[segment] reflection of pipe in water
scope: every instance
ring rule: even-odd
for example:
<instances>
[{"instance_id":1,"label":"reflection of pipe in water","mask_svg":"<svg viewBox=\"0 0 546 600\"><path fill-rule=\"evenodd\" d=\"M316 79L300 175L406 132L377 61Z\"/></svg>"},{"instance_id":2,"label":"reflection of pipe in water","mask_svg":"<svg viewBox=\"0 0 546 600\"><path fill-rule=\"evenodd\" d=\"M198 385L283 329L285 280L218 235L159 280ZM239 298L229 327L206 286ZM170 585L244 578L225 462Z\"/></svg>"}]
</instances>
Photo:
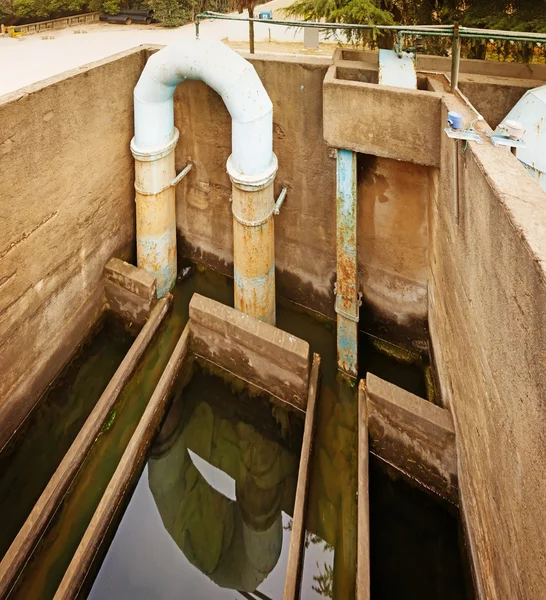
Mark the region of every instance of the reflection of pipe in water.
<instances>
[{"instance_id":1,"label":"reflection of pipe in water","mask_svg":"<svg viewBox=\"0 0 546 600\"><path fill-rule=\"evenodd\" d=\"M282 549L283 535L281 506L292 486L297 473L297 459L277 443L265 438L249 424L217 415L208 403L202 402L174 414L180 426L166 420L169 444L159 441L163 447L161 453L153 452L149 462L149 484L165 528L190 562L214 582L224 588L253 592L271 572L277 563Z\"/></svg>"}]
</instances>

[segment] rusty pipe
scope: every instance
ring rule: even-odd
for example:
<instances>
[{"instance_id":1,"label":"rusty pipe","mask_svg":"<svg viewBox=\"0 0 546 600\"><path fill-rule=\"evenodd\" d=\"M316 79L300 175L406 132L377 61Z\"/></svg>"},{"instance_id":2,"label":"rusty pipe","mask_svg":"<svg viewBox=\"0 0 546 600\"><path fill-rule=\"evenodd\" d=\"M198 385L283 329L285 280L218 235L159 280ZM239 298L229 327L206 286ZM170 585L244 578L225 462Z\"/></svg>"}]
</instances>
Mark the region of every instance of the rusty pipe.
<instances>
[{"instance_id":1,"label":"rusty pipe","mask_svg":"<svg viewBox=\"0 0 546 600\"><path fill-rule=\"evenodd\" d=\"M150 57L134 90L135 132L131 147L135 161L135 183L137 206L137 257L139 265L158 278L158 295L165 293L174 285L176 274L176 233L174 188L168 183L174 180L174 150L179 134L174 125L174 110L173 97L176 86L187 78L201 80L209 85L222 97L232 118L232 152L227 162L227 170L233 184L235 305L239 310L270 323L275 323L274 217L273 184L277 169L277 160L272 150L272 104L253 66L238 54L220 42L207 40L191 40L168 46Z\"/></svg>"}]
</instances>

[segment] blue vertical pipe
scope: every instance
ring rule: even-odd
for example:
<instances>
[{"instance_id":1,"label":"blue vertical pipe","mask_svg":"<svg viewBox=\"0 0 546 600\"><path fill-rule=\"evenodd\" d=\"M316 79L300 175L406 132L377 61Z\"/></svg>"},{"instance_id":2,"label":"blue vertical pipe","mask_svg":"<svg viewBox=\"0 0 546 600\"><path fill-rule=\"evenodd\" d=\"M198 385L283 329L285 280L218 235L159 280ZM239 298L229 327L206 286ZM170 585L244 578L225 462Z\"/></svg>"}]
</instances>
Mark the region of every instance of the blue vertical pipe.
<instances>
[{"instance_id":1,"label":"blue vertical pipe","mask_svg":"<svg viewBox=\"0 0 546 600\"><path fill-rule=\"evenodd\" d=\"M357 336L359 312L357 250L357 186L356 153L340 148L337 152L336 232L337 272L336 299L335 308L337 315L337 358L338 368L352 376L357 377Z\"/></svg>"}]
</instances>

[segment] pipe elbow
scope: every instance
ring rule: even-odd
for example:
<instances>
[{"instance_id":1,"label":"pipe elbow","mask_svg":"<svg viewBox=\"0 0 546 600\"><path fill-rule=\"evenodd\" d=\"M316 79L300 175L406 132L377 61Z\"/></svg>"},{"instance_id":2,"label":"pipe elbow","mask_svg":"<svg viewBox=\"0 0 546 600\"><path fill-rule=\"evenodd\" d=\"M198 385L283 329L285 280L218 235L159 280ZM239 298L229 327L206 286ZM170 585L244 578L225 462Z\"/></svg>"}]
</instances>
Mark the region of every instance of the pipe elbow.
<instances>
[{"instance_id":1,"label":"pipe elbow","mask_svg":"<svg viewBox=\"0 0 546 600\"><path fill-rule=\"evenodd\" d=\"M230 175L250 178L267 173L274 167L273 177L277 167L272 150L273 105L253 66L237 53L220 42L209 40L190 40L167 46L150 57L134 90L135 122L135 136L131 146L138 152L160 152L173 143L175 136L173 95L177 85L187 79L200 80L207 84L221 96L232 119L232 155L228 164Z\"/></svg>"}]
</instances>

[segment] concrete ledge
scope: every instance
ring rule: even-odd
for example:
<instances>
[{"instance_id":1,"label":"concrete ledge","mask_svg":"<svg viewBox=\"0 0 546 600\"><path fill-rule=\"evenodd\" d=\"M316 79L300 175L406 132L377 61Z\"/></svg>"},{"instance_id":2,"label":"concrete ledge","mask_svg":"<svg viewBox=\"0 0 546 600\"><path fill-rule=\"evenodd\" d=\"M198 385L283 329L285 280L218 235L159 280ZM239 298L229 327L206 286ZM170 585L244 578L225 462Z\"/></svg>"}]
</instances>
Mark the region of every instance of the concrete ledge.
<instances>
[{"instance_id":1,"label":"concrete ledge","mask_svg":"<svg viewBox=\"0 0 546 600\"><path fill-rule=\"evenodd\" d=\"M457 461L454 426L450 412L383 380L368 372L366 379L367 395L368 401L370 450L384 460L454 504L458 504L458 490Z\"/></svg>"},{"instance_id":2,"label":"concrete ledge","mask_svg":"<svg viewBox=\"0 0 546 600\"><path fill-rule=\"evenodd\" d=\"M366 154L431 166L440 166L440 143L441 97L433 92L418 90L410 90L355 81L348 81L337 78L339 67L334 65L329 68L323 84L323 110L324 138L327 144L336 148L343 148Z\"/></svg>"},{"instance_id":3,"label":"concrete ledge","mask_svg":"<svg viewBox=\"0 0 546 600\"><path fill-rule=\"evenodd\" d=\"M124 319L141 325L145 323L157 301L156 280L154 276L139 268L113 257L106 265L104 271L106 297L111 310L121 315Z\"/></svg>"},{"instance_id":4,"label":"concrete ledge","mask_svg":"<svg viewBox=\"0 0 546 600\"><path fill-rule=\"evenodd\" d=\"M54 473L28 517L0 563L0 597L5 597L16 580L34 548L41 538L46 527L54 514L101 430L105 421L137 367L143 355L168 311L173 297L169 294L158 303L147 324L142 329L123 360L72 444Z\"/></svg>"},{"instance_id":5,"label":"concrete ledge","mask_svg":"<svg viewBox=\"0 0 546 600\"><path fill-rule=\"evenodd\" d=\"M257 320L234 309L194 293L189 309L192 339L191 348L193 352L229 371L238 377L294 405L302 410L306 410L310 365L310 349L308 343L270 325Z\"/></svg>"},{"instance_id":6,"label":"concrete ledge","mask_svg":"<svg viewBox=\"0 0 546 600\"><path fill-rule=\"evenodd\" d=\"M313 359L310 378L307 407L299 467L296 493L294 505L292 528L283 596L283 600L296 600L300 596L301 579L303 563L303 555L306 527L306 513L311 467L311 462L316 416L316 401L319 393L320 381L320 364L321 360L319 354L314 354Z\"/></svg>"},{"instance_id":7,"label":"concrete ledge","mask_svg":"<svg viewBox=\"0 0 546 600\"><path fill-rule=\"evenodd\" d=\"M522 79L533 79L538 82L546 80L546 65L540 64L509 63L492 60L469 59L460 59L460 73L482 75L492 77L502 77ZM333 58L334 64L341 64L347 62L358 62L370 64L378 64L378 52L353 49L338 48L334 53ZM451 73L451 58L431 55L417 54L417 71L433 71Z\"/></svg>"},{"instance_id":8,"label":"concrete ledge","mask_svg":"<svg viewBox=\"0 0 546 600\"><path fill-rule=\"evenodd\" d=\"M75 553L55 595L53 600L71 600L77 597L107 532L129 488L142 467L147 455L147 450L165 412L175 382L182 369L188 350L189 326L186 325L134 433L133 434Z\"/></svg>"}]
</instances>

